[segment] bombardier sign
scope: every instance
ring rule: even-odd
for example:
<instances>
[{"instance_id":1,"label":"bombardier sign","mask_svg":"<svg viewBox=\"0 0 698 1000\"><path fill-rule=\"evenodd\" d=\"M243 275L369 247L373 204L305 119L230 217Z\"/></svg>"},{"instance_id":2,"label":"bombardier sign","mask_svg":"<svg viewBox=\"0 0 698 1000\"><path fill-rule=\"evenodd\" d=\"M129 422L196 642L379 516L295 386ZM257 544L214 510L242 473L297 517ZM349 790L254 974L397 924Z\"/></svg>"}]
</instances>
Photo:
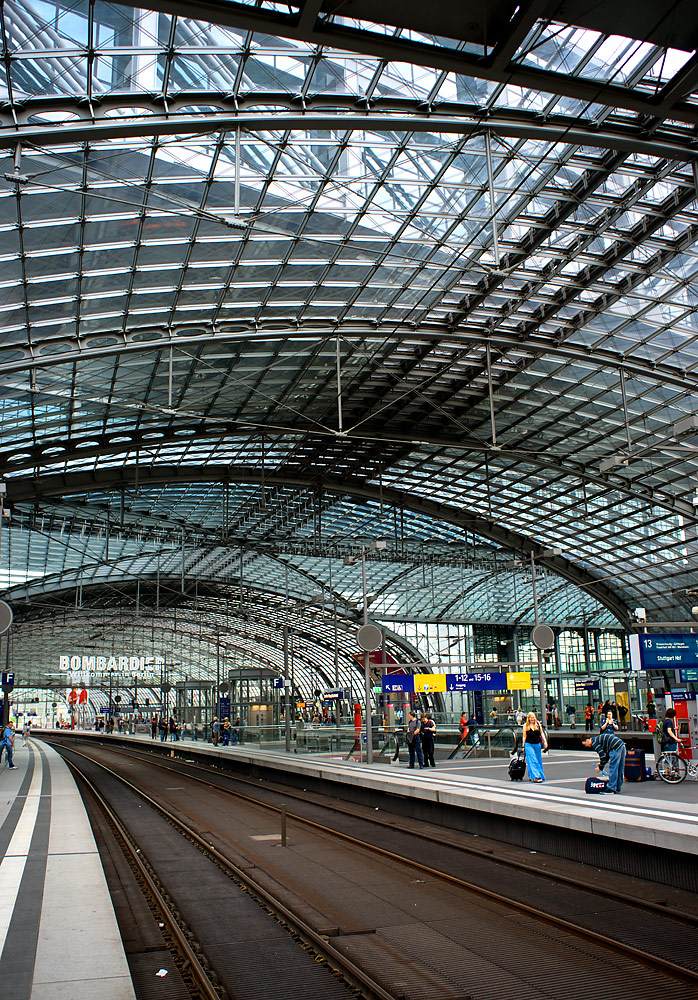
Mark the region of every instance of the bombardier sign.
<instances>
[{"instance_id":1,"label":"bombardier sign","mask_svg":"<svg viewBox=\"0 0 698 1000\"><path fill-rule=\"evenodd\" d=\"M134 656L77 655L61 654L59 658L59 670L66 671L88 673L102 673L110 670L135 673L156 671L164 666L165 662L164 657L156 656Z\"/></svg>"}]
</instances>

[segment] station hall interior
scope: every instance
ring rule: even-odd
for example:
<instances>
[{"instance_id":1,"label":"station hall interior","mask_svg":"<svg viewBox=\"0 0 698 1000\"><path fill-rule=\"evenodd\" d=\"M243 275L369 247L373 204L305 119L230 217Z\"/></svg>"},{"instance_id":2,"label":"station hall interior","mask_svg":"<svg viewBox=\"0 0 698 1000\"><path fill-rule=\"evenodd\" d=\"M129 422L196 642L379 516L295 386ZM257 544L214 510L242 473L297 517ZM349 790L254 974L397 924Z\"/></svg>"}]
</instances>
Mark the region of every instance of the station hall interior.
<instances>
[{"instance_id":1,"label":"station hall interior","mask_svg":"<svg viewBox=\"0 0 698 1000\"><path fill-rule=\"evenodd\" d=\"M0 11L3 59L0 71L0 473L4 487L0 533L0 589L14 616L0 652L4 673L13 674L12 711L48 724L175 712L193 725L209 723L223 701L249 725L279 723L273 680L288 677L296 712L328 710L352 714L355 701L378 722L388 717L380 676L386 671L453 674L472 669L538 670L531 630L545 622L555 637L541 658L547 698L562 712L626 692L631 716L644 713L653 683L660 698L679 678L632 671L628 637L636 633L688 633L698 621L698 285L698 54L698 8L692 3L470 2L235 3L159 1L147 9L99 0L7 0ZM415 701L452 725L461 713L540 708L541 691L532 688L475 702L437 691ZM367 667L356 637L364 622L379 627L382 638Z\"/></svg>"},{"instance_id":2,"label":"station hall interior","mask_svg":"<svg viewBox=\"0 0 698 1000\"><path fill-rule=\"evenodd\" d=\"M603 1000L685 1000L698 995L698 227L698 4L693 0L371 0L147 0L0 0L0 995L19 1000L357 1000Z\"/></svg>"}]
</instances>

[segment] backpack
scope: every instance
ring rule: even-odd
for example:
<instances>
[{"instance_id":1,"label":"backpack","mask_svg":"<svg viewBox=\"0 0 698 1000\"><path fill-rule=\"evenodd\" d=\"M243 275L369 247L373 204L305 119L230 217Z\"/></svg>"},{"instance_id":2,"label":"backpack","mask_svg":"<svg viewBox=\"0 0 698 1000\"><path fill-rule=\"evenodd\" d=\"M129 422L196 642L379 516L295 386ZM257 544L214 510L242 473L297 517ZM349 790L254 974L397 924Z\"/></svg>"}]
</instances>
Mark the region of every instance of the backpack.
<instances>
[{"instance_id":1,"label":"backpack","mask_svg":"<svg viewBox=\"0 0 698 1000\"><path fill-rule=\"evenodd\" d=\"M664 740L664 722L660 720L657 723L656 727L654 731L654 737L661 746Z\"/></svg>"}]
</instances>

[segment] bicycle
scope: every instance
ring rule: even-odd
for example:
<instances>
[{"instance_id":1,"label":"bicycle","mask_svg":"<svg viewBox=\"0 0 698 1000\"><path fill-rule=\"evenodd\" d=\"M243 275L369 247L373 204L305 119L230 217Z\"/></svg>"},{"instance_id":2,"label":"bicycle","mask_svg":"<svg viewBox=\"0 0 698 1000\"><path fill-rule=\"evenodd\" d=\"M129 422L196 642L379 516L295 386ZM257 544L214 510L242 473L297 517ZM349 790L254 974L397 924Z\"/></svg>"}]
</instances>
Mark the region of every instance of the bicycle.
<instances>
[{"instance_id":1,"label":"bicycle","mask_svg":"<svg viewBox=\"0 0 698 1000\"><path fill-rule=\"evenodd\" d=\"M688 761L680 757L678 751L663 751L657 759L656 769L658 776L667 783L679 783L686 779L688 775L698 779L698 761ZM689 748L693 750L698 748Z\"/></svg>"}]
</instances>

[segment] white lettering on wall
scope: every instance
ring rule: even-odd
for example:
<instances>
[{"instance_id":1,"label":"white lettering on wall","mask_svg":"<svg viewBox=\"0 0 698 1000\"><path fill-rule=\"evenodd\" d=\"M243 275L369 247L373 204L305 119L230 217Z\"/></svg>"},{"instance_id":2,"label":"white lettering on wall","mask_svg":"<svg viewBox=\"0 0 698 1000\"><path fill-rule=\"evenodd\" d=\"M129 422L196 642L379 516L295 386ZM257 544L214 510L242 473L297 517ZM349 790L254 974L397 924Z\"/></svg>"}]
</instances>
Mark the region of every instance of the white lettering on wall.
<instances>
[{"instance_id":1,"label":"white lettering on wall","mask_svg":"<svg viewBox=\"0 0 698 1000\"><path fill-rule=\"evenodd\" d=\"M129 672L133 675L148 672L156 673L164 668L165 658L161 656L132 655L128 656L73 654L59 654L59 670L68 672L86 674L104 673L109 670L125 673Z\"/></svg>"}]
</instances>

